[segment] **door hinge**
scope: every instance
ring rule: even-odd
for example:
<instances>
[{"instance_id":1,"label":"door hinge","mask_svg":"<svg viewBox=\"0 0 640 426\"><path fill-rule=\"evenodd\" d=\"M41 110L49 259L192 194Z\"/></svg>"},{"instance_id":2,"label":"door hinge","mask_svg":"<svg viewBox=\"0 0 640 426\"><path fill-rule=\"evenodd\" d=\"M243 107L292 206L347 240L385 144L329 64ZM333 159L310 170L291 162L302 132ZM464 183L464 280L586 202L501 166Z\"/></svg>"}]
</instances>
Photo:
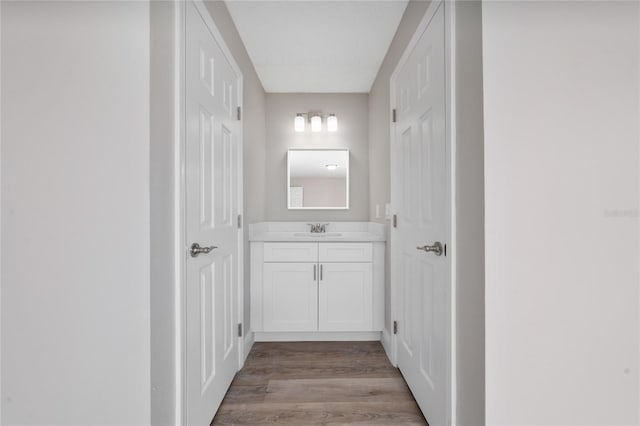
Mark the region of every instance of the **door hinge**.
<instances>
[{"instance_id":1,"label":"door hinge","mask_svg":"<svg viewBox=\"0 0 640 426\"><path fill-rule=\"evenodd\" d=\"M242 337L243 335L243 330L242 323L238 323L238 337Z\"/></svg>"},{"instance_id":2,"label":"door hinge","mask_svg":"<svg viewBox=\"0 0 640 426\"><path fill-rule=\"evenodd\" d=\"M397 321L393 321L393 333L394 335L398 333L398 323Z\"/></svg>"},{"instance_id":3,"label":"door hinge","mask_svg":"<svg viewBox=\"0 0 640 426\"><path fill-rule=\"evenodd\" d=\"M396 109L393 109L392 112L392 122L395 123L397 122L397 114Z\"/></svg>"},{"instance_id":4,"label":"door hinge","mask_svg":"<svg viewBox=\"0 0 640 426\"><path fill-rule=\"evenodd\" d=\"M237 120L239 120L240 122L242 115L242 111L240 106L238 106L237 109Z\"/></svg>"},{"instance_id":5,"label":"door hinge","mask_svg":"<svg viewBox=\"0 0 640 426\"><path fill-rule=\"evenodd\" d=\"M238 229L241 229L242 227L242 215L239 214L237 217L237 225Z\"/></svg>"},{"instance_id":6,"label":"door hinge","mask_svg":"<svg viewBox=\"0 0 640 426\"><path fill-rule=\"evenodd\" d=\"M397 228L397 216L395 213L393 216L393 227L396 228Z\"/></svg>"}]
</instances>

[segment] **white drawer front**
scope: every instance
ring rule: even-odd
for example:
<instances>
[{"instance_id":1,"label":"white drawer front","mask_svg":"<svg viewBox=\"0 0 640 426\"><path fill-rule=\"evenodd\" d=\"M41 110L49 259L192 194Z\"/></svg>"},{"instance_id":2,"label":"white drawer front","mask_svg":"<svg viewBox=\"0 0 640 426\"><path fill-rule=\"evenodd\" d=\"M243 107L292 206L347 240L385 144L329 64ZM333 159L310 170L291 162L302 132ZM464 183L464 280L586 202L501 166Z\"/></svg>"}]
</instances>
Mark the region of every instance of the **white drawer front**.
<instances>
[{"instance_id":1,"label":"white drawer front","mask_svg":"<svg viewBox=\"0 0 640 426\"><path fill-rule=\"evenodd\" d=\"M319 262L372 262L372 243L319 243Z\"/></svg>"},{"instance_id":2,"label":"white drawer front","mask_svg":"<svg viewBox=\"0 0 640 426\"><path fill-rule=\"evenodd\" d=\"M277 243L264 243L264 262L313 262L318 262L318 243L293 243L279 242Z\"/></svg>"}]
</instances>

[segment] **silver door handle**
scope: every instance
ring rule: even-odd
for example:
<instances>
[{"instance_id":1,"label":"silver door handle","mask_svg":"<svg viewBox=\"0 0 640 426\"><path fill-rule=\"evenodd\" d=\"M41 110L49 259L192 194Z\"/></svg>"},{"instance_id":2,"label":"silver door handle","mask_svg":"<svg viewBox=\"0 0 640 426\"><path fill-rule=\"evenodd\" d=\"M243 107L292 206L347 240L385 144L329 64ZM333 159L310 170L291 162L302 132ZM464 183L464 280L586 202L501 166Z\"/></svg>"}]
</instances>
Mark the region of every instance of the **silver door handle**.
<instances>
[{"instance_id":1,"label":"silver door handle","mask_svg":"<svg viewBox=\"0 0 640 426\"><path fill-rule=\"evenodd\" d=\"M321 263L320 268L320 280L323 280L323 266Z\"/></svg>"},{"instance_id":2,"label":"silver door handle","mask_svg":"<svg viewBox=\"0 0 640 426\"><path fill-rule=\"evenodd\" d=\"M415 247L419 250L422 250L428 253L431 252L435 254L437 256L441 256L443 253L443 246L440 242L436 242L432 245L427 245L420 247L421 246Z\"/></svg>"},{"instance_id":3,"label":"silver door handle","mask_svg":"<svg viewBox=\"0 0 640 426\"><path fill-rule=\"evenodd\" d=\"M315 263L313 266L313 278L315 282L317 278L316 279L317 275L316 271L317 266Z\"/></svg>"},{"instance_id":4,"label":"silver door handle","mask_svg":"<svg viewBox=\"0 0 640 426\"><path fill-rule=\"evenodd\" d=\"M216 246L201 247L198 243L193 243L190 248L190 253L191 257L196 257L200 254L207 254L211 252L213 250L219 248Z\"/></svg>"}]
</instances>

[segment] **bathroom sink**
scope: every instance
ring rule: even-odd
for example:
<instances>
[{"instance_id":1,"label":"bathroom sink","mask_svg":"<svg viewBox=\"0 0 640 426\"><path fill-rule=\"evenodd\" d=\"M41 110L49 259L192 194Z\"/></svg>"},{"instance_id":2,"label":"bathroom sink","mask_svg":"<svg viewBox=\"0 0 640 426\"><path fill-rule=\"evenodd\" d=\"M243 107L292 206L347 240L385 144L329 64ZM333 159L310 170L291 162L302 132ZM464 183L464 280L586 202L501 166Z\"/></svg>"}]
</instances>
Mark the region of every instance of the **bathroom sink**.
<instances>
[{"instance_id":1,"label":"bathroom sink","mask_svg":"<svg viewBox=\"0 0 640 426\"><path fill-rule=\"evenodd\" d=\"M301 232L292 234L296 237L339 237L343 235L341 233L333 232L317 233L305 232Z\"/></svg>"}]
</instances>

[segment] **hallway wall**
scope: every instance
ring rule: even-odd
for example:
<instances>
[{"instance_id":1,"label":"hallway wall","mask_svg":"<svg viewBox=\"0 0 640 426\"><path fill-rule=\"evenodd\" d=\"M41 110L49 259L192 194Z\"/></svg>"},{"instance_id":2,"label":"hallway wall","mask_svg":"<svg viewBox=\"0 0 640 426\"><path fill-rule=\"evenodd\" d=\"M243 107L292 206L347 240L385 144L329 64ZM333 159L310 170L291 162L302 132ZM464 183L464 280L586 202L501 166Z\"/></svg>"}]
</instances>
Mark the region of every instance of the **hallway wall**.
<instances>
[{"instance_id":1,"label":"hallway wall","mask_svg":"<svg viewBox=\"0 0 640 426\"><path fill-rule=\"evenodd\" d=\"M494 425L534 424L541 425L581 425L639 424L640 366L638 313L640 309L639 239L640 67L640 5L636 2L483 2L483 21L486 205L486 423Z\"/></svg>"},{"instance_id":2,"label":"hallway wall","mask_svg":"<svg viewBox=\"0 0 640 426\"><path fill-rule=\"evenodd\" d=\"M62 425L112 424L142 425L150 423L150 348L149 147L149 5L143 2L1 2L1 110L2 236L1 423L5 425Z\"/></svg>"},{"instance_id":3,"label":"hallway wall","mask_svg":"<svg viewBox=\"0 0 640 426\"><path fill-rule=\"evenodd\" d=\"M456 426L482 426L485 418L485 373L484 369L485 349L485 261L484 250L485 244L484 221L484 144L482 54L482 1L456 1L455 6L455 121L455 204L456 214L455 218L456 232L452 253L455 257L455 293L456 353L455 357L456 373Z\"/></svg>"}]
</instances>

